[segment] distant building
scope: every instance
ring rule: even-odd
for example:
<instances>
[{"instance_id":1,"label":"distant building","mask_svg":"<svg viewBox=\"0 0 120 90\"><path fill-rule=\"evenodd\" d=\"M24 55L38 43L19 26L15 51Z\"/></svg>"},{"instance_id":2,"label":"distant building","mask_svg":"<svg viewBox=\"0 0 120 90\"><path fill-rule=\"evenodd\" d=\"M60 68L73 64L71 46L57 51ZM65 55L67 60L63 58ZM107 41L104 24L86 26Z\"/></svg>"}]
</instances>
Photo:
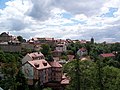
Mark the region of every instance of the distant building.
<instances>
[{"instance_id":1,"label":"distant building","mask_svg":"<svg viewBox=\"0 0 120 90\"><path fill-rule=\"evenodd\" d=\"M65 52L67 49L66 44L57 44L56 49L58 51L60 51Z\"/></svg>"},{"instance_id":2,"label":"distant building","mask_svg":"<svg viewBox=\"0 0 120 90\"><path fill-rule=\"evenodd\" d=\"M54 38L33 38L29 40L28 39L28 43L37 44L43 44L54 45L55 43L55 42Z\"/></svg>"},{"instance_id":3,"label":"distant building","mask_svg":"<svg viewBox=\"0 0 120 90\"><path fill-rule=\"evenodd\" d=\"M94 38L92 36L91 41L92 45L94 42Z\"/></svg>"},{"instance_id":4,"label":"distant building","mask_svg":"<svg viewBox=\"0 0 120 90\"><path fill-rule=\"evenodd\" d=\"M52 51L53 58L54 57L60 57L61 56L63 51L59 50L56 50Z\"/></svg>"},{"instance_id":5,"label":"distant building","mask_svg":"<svg viewBox=\"0 0 120 90\"><path fill-rule=\"evenodd\" d=\"M0 34L0 42L10 42L8 41L12 40L12 35L11 37L8 33L4 32Z\"/></svg>"},{"instance_id":6,"label":"distant building","mask_svg":"<svg viewBox=\"0 0 120 90\"><path fill-rule=\"evenodd\" d=\"M80 48L77 52L78 56L81 57L84 55L87 55L87 49L85 48Z\"/></svg>"},{"instance_id":7,"label":"distant building","mask_svg":"<svg viewBox=\"0 0 120 90\"><path fill-rule=\"evenodd\" d=\"M4 51L5 52L21 52L21 44L18 40L17 37L9 35L8 33L4 32L1 34L0 35L0 49Z\"/></svg>"},{"instance_id":8,"label":"distant building","mask_svg":"<svg viewBox=\"0 0 120 90\"><path fill-rule=\"evenodd\" d=\"M14 45L4 44L0 44L0 49L5 52L21 52L22 50L21 45L20 44Z\"/></svg>"}]
</instances>

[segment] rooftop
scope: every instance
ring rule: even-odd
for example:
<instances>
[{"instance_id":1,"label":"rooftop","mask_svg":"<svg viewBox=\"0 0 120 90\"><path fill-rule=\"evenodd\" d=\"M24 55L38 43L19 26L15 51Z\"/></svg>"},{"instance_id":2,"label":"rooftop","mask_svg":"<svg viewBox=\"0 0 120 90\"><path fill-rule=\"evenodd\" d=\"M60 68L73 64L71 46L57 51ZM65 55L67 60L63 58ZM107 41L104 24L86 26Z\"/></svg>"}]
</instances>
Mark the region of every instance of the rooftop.
<instances>
[{"instance_id":1,"label":"rooftop","mask_svg":"<svg viewBox=\"0 0 120 90\"><path fill-rule=\"evenodd\" d=\"M61 63L60 65L59 62L53 61L54 62L50 62L50 65L53 67L62 67Z\"/></svg>"},{"instance_id":2,"label":"rooftop","mask_svg":"<svg viewBox=\"0 0 120 90\"><path fill-rule=\"evenodd\" d=\"M61 84L68 85L69 84L69 80L70 79L66 78L62 80L61 83Z\"/></svg>"},{"instance_id":3,"label":"rooftop","mask_svg":"<svg viewBox=\"0 0 120 90\"><path fill-rule=\"evenodd\" d=\"M35 57L44 56L41 52L36 52L28 54L31 58Z\"/></svg>"},{"instance_id":4,"label":"rooftop","mask_svg":"<svg viewBox=\"0 0 120 90\"><path fill-rule=\"evenodd\" d=\"M105 54L100 54L100 56L105 57L112 57L116 56L112 53L103 53Z\"/></svg>"},{"instance_id":5,"label":"rooftop","mask_svg":"<svg viewBox=\"0 0 120 90\"><path fill-rule=\"evenodd\" d=\"M73 60L75 56L73 55L67 55L67 56L69 60Z\"/></svg>"},{"instance_id":6,"label":"rooftop","mask_svg":"<svg viewBox=\"0 0 120 90\"><path fill-rule=\"evenodd\" d=\"M30 64L35 68L39 70L47 68L48 68L52 67L50 65L46 60L42 59L40 60L28 61L29 65Z\"/></svg>"},{"instance_id":7,"label":"rooftop","mask_svg":"<svg viewBox=\"0 0 120 90\"><path fill-rule=\"evenodd\" d=\"M86 48L83 48L83 47L78 50L82 51L86 51Z\"/></svg>"}]
</instances>

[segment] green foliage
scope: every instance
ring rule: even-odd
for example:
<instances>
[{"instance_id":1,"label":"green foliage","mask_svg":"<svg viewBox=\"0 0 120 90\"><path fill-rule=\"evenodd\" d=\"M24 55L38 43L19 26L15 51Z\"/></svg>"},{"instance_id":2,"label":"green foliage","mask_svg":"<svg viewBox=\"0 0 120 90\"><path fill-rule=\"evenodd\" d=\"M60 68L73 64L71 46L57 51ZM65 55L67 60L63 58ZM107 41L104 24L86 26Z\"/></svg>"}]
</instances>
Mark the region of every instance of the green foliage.
<instances>
[{"instance_id":1,"label":"green foliage","mask_svg":"<svg viewBox=\"0 0 120 90\"><path fill-rule=\"evenodd\" d=\"M73 52L71 53L75 55L79 48L83 47L82 46L79 42L73 43L74 42L70 43L67 47L67 51L68 50L71 52Z\"/></svg>"},{"instance_id":2,"label":"green foliage","mask_svg":"<svg viewBox=\"0 0 120 90\"><path fill-rule=\"evenodd\" d=\"M103 85L103 89L106 90L119 90L120 84L120 69L108 66L106 66L102 69L103 71L102 70L103 75L102 80Z\"/></svg>"},{"instance_id":3,"label":"green foliage","mask_svg":"<svg viewBox=\"0 0 120 90\"><path fill-rule=\"evenodd\" d=\"M20 36L17 36L18 41L22 42L26 42L26 40L22 38L24 37Z\"/></svg>"},{"instance_id":4,"label":"green foliage","mask_svg":"<svg viewBox=\"0 0 120 90\"><path fill-rule=\"evenodd\" d=\"M46 56L50 55L51 51L50 53L51 49L50 51L50 46L48 44L44 44L40 47L42 47L41 51L42 55L43 53L45 57Z\"/></svg>"},{"instance_id":5,"label":"green foliage","mask_svg":"<svg viewBox=\"0 0 120 90\"><path fill-rule=\"evenodd\" d=\"M45 88L42 90L52 90L52 89L48 87L49 88Z\"/></svg>"},{"instance_id":6,"label":"green foliage","mask_svg":"<svg viewBox=\"0 0 120 90\"><path fill-rule=\"evenodd\" d=\"M44 44L40 47L42 47L41 52L45 57L47 61L53 61L53 57L51 53L51 49L49 45L48 44Z\"/></svg>"},{"instance_id":7,"label":"green foliage","mask_svg":"<svg viewBox=\"0 0 120 90\"><path fill-rule=\"evenodd\" d=\"M68 63L64 66L64 73L65 71L70 78L70 83L69 87L66 88L66 90L76 90L78 84L77 79L81 80L80 81L79 85L80 89L78 90L119 90L120 84L120 69L116 68L112 66L104 65L101 61L99 62L95 62L97 63L90 61L81 61L77 62L79 63L79 73L76 73L76 70L77 60L73 60L75 61L72 61ZM79 74L79 78L77 77Z\"/></svg>"},{"instance_id":8,"label":"green foliage","mask_svg":"<svg viewBox=\"0 0 120 90\"><path fill-rule=\"evenodd\" d=\"M0 54L1 58L0 56L1 59L0 59L3 64L1 67L1 71L3 75L4 73L4 80L3 78L0 82L0 87L1 87L5 90L10 90L8 89L13 90L27 90L25 88L19 89L17 88L21 86L22 87L26 87L27 83L26 85L25 79L23 74L22 73L21 75L19 70L21 66L21 58L23 57L22 54L18 53L7 53L1 52Z\"/></svg>"}]
</instances>

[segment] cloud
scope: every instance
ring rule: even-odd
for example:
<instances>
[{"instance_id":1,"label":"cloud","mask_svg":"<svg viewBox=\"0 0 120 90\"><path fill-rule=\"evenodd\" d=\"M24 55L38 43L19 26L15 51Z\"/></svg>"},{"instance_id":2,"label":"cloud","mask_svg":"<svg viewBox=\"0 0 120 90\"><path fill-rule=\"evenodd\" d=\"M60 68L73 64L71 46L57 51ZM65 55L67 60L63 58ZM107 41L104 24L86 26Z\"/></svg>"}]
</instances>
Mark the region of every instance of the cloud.
<instances>
[{"instance_id":1,"label":"cloud","mask_svg":"<svg viewBox=\"0 0 120 90\"><path fill-rule=\"evenodd\" d=\"M91 16L98 13L99 12L101 7L102 7L106 0L105 1L99 0L100 1L96 0L31 0L32 2L32 8L29 9L28 14L29 15L34 18L36 19L45 20L49 18L51 14L51 10L56 7L57 8L59 8L68 12L69 12L74 15L79 14L85 14L87 16Z\"/></svg>"},{"instance_id":2,"label":"cloud","mask_svg":"<svg viewBox=\"0 0 120 90\"><path fill-rule=\"evenodd\" d=\"M120 41L120 30L119 32L120 26L120 1L118 0L12 0L10 1L5 3L6 5L5 9L0 9L0 27L1 31L0 32L4 31L8 32L8 30L11 34L18 35L24 35L22 36L26 38L39 37L50 37L61 38L66 39L64 38L77 39L85 39L89 40L92 37L94 37L96 41L101 41L101 42L105 40L108 41Z\"/></svg>"},{"instance_id":3,"label":"cloud","mask_svg":"<svg viewBox=\"0 0 120 90\"><path fill-rule=\"evenodd\" d=\"M29 9L28 14L30 16L36 19L44 20L48 19L48 18L50 15L50 11L53 9L52 4L52 0L31 0L33 5L32 4L32 8Z\"/></svg>"},{"instance_id":4,"label":"cloud","mask_svg":"<svg viewBox=\"0 0 120 90\"><path fill-rule=\"evenodd\" d=\"M16 19L13 18L12 20L12 18L8 20L9 30L13 31L17 31L25 29L26 26L27 28L27 26L22 20L18 19L14 18Z\"/></svg>"},{"instance_id":5,"label":"cloud","mask_svg":"<svg viewBox=\"0 0 120 90\"><path fill-rule=\"evenodd\" d=\"M53 0L56 2L54 2L56 6L65 10L72 13L73 14L84 14L88 16L94 15L94 14L98 13L103 4L108 0L101 1L103 0L98 0L100 1L96 0L61 0L57 1L59 0Z\"/></svg>"}]
</instances>

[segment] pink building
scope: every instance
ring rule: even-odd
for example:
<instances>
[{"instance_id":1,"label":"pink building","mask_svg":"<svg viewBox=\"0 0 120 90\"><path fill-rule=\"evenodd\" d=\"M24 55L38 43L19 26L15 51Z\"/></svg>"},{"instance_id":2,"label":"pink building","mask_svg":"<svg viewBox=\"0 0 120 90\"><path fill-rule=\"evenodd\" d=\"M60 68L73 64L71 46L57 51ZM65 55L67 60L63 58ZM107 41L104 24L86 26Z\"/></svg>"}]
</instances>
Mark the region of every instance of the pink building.
<instances>
[{"instance_id":1,"label":"pink building","mask_svg":"<svg viewBox=\"0 0 120 90\"><path fill-rule=\"evenodd\" d=\"M34 85L39 82L40 85L43 85L50 82L61 82L62 78L62 65L57 62L48 62L44 59L44 55L40 52L34 52L36 53L31 53L26 55L22 60L22 65L23 63L22 70L23 72L28 81L28 85Z\"/></svg>"}]
</instances>

